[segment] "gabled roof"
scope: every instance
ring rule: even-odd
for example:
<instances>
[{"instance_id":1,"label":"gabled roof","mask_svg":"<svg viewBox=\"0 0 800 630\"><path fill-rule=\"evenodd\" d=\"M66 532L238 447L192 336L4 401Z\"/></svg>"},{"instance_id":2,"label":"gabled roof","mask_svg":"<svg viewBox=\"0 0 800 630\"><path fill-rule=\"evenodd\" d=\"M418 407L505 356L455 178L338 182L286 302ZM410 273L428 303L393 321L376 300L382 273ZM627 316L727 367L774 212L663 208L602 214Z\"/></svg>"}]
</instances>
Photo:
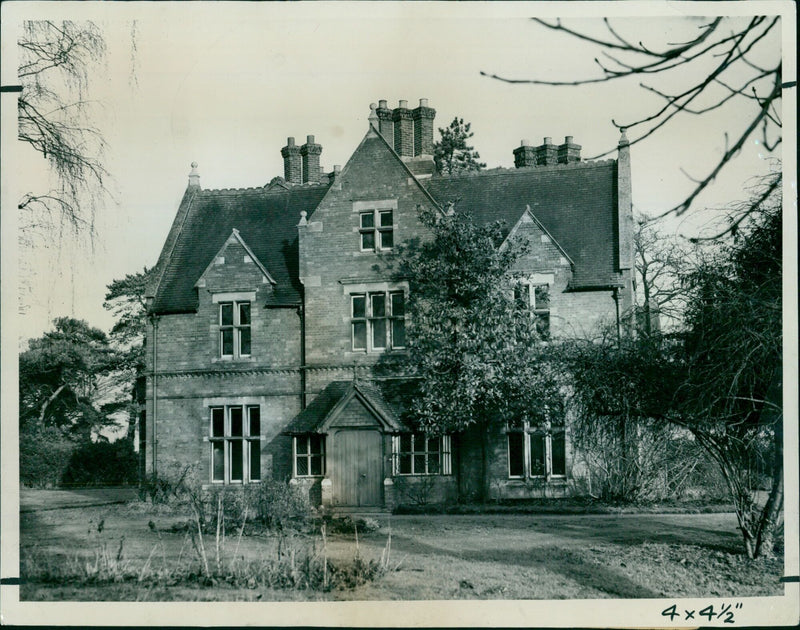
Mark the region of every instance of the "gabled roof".
<instances>
[{"instance_id":1,"label":"gabled roof","mask_svg":"<svg viewBox=\"0 0 800 630\"><path fill-rule=\"evenodd\" d=\"M249 246L243 240L238 230L234 228L231 234L209 263L201 275L201 279L205 275L214 264L215 259L223 255L229 244L233 242L238 242L267 280L273 285L277 284L274 279Z\"/></svg>"},{"instance_id":2,"label":"gabled roof","mask_svg":"<svg viewBox=\"0 0 800 630\"><path fill-rule=\"evenodd\" d=\"M386 430L397 432L409 430L401 421L392 406L384 398L378 388L371 384L360 381L333 381L301 412L289 423L283 432L287 434L324 433L335 421L338 415L352 399L356 399L366 407Z\"/></svg>"},{"instance_id":3,"label":"gabled roof","mask_svg":"<svg viewBox=\"0 0 800 630\"><path fill-rule=\"evenodd\" d=\"M528 206L539 223L563 249L574 263L573 286L583 288L601 287L619 282L616 253L618 249L617 188L616 160L517 169L497 169L464 175L432 178L423 184L442 207L454 201L456 212L468 212L478 222L504 221L509 229L515 225Z\"/></svg>"},{"instance_id":4,"label":"gabled roof","mask_svg":"<svg viewBox=\"0 0 800 630\"><path fill-rule=\"evenodd\" d=\"M299 303L301 294L298 273L299 262L296 227L302 210L312 213L330 186L326 184L265 188L209 190L198 190L185 198L179 213L181 224L174 229L176 234L163 260L158 262L163 265L151 310L155 313L162 314L194 311L197 306L197 294L194 286L214 256L222 247L234 228L251 248L254 256L267 269L275 283L271 303L275 305Z\"/></svg>"},{"instance_id":5,"label":"gabled roof","mask_svg":"<svg viewBox=\"0 0 800 630\"><path fill-rule=\"evenodd\" d=\"M533 223L543 234L549 238L551 242L574 268L574 262L561 245L552 236L546 228L535 216L530 210L530 206L526 204L526 208L517 221L508 233L500 248L501 249L505 248L521 228L526 221L526 216L529 222Z\"/></svg>"}]
</instances>

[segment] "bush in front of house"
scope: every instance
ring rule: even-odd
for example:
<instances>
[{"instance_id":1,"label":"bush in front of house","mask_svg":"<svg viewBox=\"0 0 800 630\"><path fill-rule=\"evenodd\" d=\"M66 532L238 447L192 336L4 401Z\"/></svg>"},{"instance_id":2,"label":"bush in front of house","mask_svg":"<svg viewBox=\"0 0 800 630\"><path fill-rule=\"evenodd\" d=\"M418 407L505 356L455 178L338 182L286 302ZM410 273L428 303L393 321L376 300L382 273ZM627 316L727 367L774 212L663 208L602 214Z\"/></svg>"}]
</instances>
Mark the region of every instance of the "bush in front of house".
<instances>
[{"instance_id":1,"label":"bush in front of house","mask_svg":"<svg viewBox=\"0 0 800 630\"><path fill-rule=\"evenodd\" d=\"M312 513L312 508L307 496L299 489L285 482L265 478L261 483L253 486L253 499L257 518L268 528L282 531L290 529L305 529L309 524Z\"/></svg>"},{"instance_id":2,"label":"bush in front of house","mask_svg":"<svg viewBox=\"0 0 800 630\"><path fill-rule=\"evenodd\" d=\"M114 442L108 442L104 440L83 444L73 451L61 481L63 485L79 486L102 485L120 485L135 484L137 480L137 470L138 460L133 448L133 441L129 439L120 439Z\"/></svg>"},{"instance_id":3,"label":"bush in front of house","mask_svg":"<svg viewBox=\"0 0 800 630\"><path fill-rule=\"evenodd\" d=\"M38 488L53 487L60 485L76 448L76 444L68 438L56 427L49 426L20 432L19 455L19 464L20 482L25 486Z\"/></svg>"}]
</instances>

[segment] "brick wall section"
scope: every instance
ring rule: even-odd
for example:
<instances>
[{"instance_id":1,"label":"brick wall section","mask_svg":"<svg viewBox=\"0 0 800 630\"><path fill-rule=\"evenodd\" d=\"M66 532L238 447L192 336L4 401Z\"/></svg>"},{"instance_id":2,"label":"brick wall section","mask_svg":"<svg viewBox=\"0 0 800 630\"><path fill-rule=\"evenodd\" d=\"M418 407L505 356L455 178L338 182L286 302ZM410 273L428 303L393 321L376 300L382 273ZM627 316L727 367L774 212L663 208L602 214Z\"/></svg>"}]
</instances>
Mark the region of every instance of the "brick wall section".
<instances>
[{"instance_id":1,"label":"brick wall section","mask_svg":"<svg viewBox=\"0 0 800 630\"><path fill-rule=\"evenodd\" d=\"M408 240L425 236L426 230L419 224L417 205L431 206L431 202L378 135L372 132L356 151L338 179L309 220L308 225L299 227L300 275L305 287L306 309L306 361L309 366L336 366L373 365L382 355L352 351L350 325L350 294L355 286L386 281L392 274L386 270L386 263L391 261L391 253L360 252L359 235L359 210L353 208L356 203L388 202L397 204L393 212L395 246ZM353 370L309 371L309 391L318 390L333 379L352 379Z\"/></svg>"},{"instance_id":2,"label":"brick wall section","mask_svg":"<svg viewBox=\"0 0 800 630\"><path fill-rule=\"evenodd\" d=\"M414 130L411 110L401 106L393 110L394 132L393 130L394 142L394 149L400 156L407 157L413 157L414 153Z\"/></svg>"},{"instance_id":3,"label":"brick wall section","mask_svg":"<svg viewBox=\"0 0 800 630\"><path fill-rule=\"evenodd\" d=\"M158 318L156 337L152 324L148 326L147 353L147 450L147 474L153 473L153 437L157 438L158 473L162 476L182 463L197 466L201 478L210 481L209 404L258 404L261 410L262 454L262 476L285 480L291 475L291 440L279 432L300 410L300 320L296 309L262 307L273 288L253 261L245 261L249 255L238 241L230 240L218 256L225 261L210 266L202 277L198 291L198 308L196 313L163 315ZM255 291L256 299L251 305L251 356L233 360L220 358L219 304L212 301L213 294L220 291L231 292ZM157 394L155 423L153 419L153 353L154 343L157 355Z\"/></svg>"},{"instance_id":4,"label":"brick wall section","mask_svg":"<svg viewBox=\"0 0 800 630\"><path fill-rule=\"evenodd\" d=\"M421 105L412 111L414 138L414 156L427 155L433 155L433 140L435 109Z\"/></svg>"},{"instance_id":5,"label":"brick wall section","mask_svg":"<svg viewBox=\"0 0 800 630\"><path fill-rule=\"evenodd\" d=\"M198 288L198 308L196 313L160 316L158 327L158 355L160 371L223 369L231 368L242 369L269 367L298 367L300 362L300 319L295 308L264 308L264 304L273 290L255 263L243 261L247 253L238 242L229 243L221 253L224 264L212 264L200 280L206 285ZM257 297L251 306L251 326L252 346L251 357L237 360L222 359L220 355L219 304L212 301L213 293L222 292L240 292L255 291Z\"/></svg>"},{"instance_id":6,"label":"brick wall section","mask_svg":"<svg viewBox=\"0 0 800 630\"><path fill-rule=\"evenodd\" d=\"M509 239L526 239L530 244L530 250L515 264L515 271L522 276L540 277L544 276L551 277L553 281L550 287L550 330L553 338L587 338L598 335L598 327L615 325L616 311L611 289L581 292L569 291L568 286L572 276L571 267L564 255L548 235L533 220L527 220L524 216L510 234Z\"/></svg>"}]
</instances>

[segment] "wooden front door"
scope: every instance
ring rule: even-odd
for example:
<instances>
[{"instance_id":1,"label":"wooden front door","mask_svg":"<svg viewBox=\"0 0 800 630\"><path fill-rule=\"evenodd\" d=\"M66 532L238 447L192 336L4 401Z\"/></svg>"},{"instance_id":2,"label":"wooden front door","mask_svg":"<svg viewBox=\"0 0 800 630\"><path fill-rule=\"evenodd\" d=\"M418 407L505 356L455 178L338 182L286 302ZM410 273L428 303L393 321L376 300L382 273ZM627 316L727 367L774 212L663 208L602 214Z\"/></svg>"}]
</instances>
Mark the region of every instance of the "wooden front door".
<instances>
[{"instance_id":1,"label":"wooden front door","mask_svg":"<svg viewBox=\"0 0 800 630\"><path fill-rule=\"evenodd\" d=\"M383 505L382 489L383 475L383 436L379 431L370 429L339 429L331 433L332 442L330 455L334 505L358 507Z\"/></svg>"}]
</instances>

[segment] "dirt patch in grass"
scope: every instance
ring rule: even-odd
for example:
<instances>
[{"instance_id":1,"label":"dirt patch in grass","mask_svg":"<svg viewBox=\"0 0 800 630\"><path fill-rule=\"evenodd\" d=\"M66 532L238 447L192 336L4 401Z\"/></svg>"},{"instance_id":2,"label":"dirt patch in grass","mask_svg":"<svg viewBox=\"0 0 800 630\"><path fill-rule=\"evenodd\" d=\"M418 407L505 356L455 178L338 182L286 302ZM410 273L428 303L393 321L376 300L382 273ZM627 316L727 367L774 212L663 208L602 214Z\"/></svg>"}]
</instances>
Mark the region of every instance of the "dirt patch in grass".
<instances>
[{"instance_id":1,"label":"dirt patch in grass","mask_svg":"<svg viewBox=\"0 0 800 630\"><path fill-rule=\"evenodd\" d=\"M327 591L272 588L244 580L228 583L161 579L95 584L37 580L30 564L22 567L21 597L25 600L146 601L255 601L632 598L779 595L781 591L782 558L749 561L743 554L733 514L631 514L603 515L495 514L436 515L379 517L377 531L359 531L357 555L366 562L379 562L386 552L388 535L391 531L390 559L382 576L354 587ZM56 567L72 562L92 560L102 544L113 557L124 537L124 560L139 569L149 560L153 573L178 566L199 576L202 568L183 527L187 517L164 507L137 503L21 513L21 554ZM245 563L274 557L282 538L247 526L238 548L230 535L226 540L226 558ZM352 560L357 551L353 535L347 528L326 536L325 552L332 562ZM319 550L323 544L318 532L302 539Z\"/></svg>"}]
</instances>

